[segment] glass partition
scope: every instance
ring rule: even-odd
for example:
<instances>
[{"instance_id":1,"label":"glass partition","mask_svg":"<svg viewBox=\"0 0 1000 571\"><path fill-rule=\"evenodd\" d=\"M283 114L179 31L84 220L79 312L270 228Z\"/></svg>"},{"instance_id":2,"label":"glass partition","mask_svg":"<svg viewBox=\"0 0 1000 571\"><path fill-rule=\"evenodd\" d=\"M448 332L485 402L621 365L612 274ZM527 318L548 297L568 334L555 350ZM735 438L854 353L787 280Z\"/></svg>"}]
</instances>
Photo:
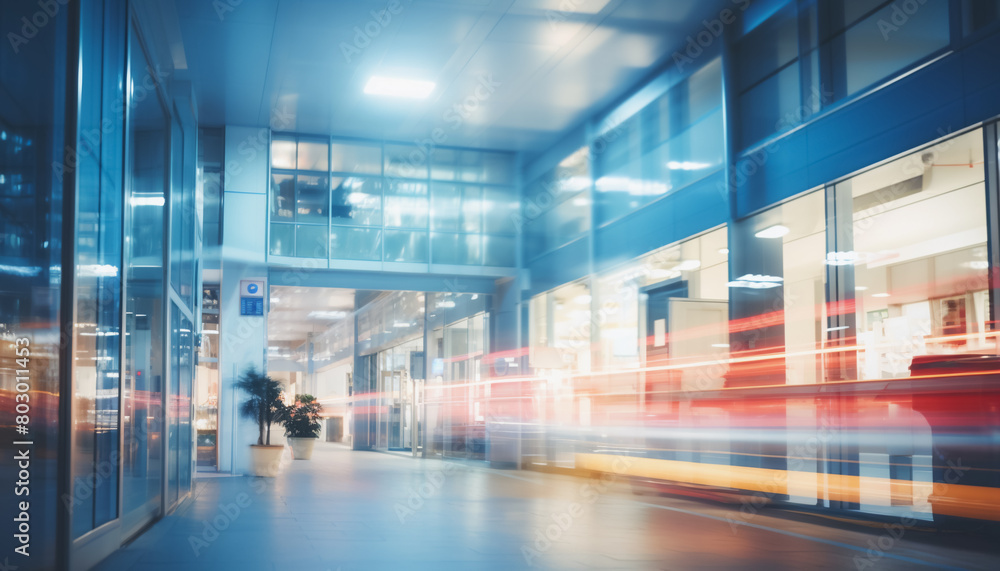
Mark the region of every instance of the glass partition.
<instances>
[{"instance_id":1,"label":"glass partition","mask_svg":"<svg viewBox=\"0 0 1000 571\"><path fill-rule=\"evenodd\" d=\"M514 187L513 156L506 153L440 148L427 150L412 146L363 141L330 140L329 144L304 136L277 134L272 139L269 202L269 253L274 256L341 260L376 261L473 266L513 267L516 263L516 229L514 221L520 205Z\"/></svg>"},{"instance_id":2,"label":"glass partition","mask_svg":"<svg viewBox=\"0 0 1000 571\"><path fill-rule=\"evenodd\" d=\"M828 253L828 262L842 265L853 277L856 317L859 379L877 379L909 376L915 358L929 354L995 353L995 340L987 337L989 314L986 197L983 163L982 131L978 129L870 170L838 185L837 191L851 206L851 231L838 251Z\"/></svg>"},{"instance_id":3,"label":"glass partition","mask_svg":"<svg viewBox=\"0 0 1000 571\"><path fill-rule=\"evenodd\" d=\"M137 37L132 33L130 48L129 92L132 96L127 138L128 212L126 216L126 244L125 351L122 375L124 447L122 454L124 498L123 511L125 534L129 535L139 530L159 512L162 491L163 455L163 389L166 371L164 337L166 322L164 299L164 237L167 146L170 131L166 112L157 92L142 86L148 64Z\"/></svg>"}]
</instances>

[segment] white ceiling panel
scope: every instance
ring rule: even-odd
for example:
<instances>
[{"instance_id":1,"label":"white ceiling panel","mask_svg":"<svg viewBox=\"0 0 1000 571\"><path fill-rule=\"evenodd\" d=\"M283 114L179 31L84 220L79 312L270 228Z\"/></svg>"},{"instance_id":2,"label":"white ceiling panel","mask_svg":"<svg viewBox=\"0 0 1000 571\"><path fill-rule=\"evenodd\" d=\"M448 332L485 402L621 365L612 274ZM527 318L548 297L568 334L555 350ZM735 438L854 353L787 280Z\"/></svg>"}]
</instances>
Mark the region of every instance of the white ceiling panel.
<instances>
[{"instance_id":1,"label":"white ceiling panel","mask_svg":"<svg viewBox=\"0 0 1000 571\"><path fill-rule=\"evenodd\" d=\"M196 92L201 124L267 126L278 110L289 119L278 128L310 133L410 141L429 137L435 128L445 128L449 145L536 152L543 150L563 133L627 93L703 25L700 20L713 17L732 0L400 0L398 14L383 15L389 0L334 1L326 0L247 0L230 11L217 12L216 3L193 0L140 0L157 3L159 13L174 11L188 70L178 69L178 78L190 80ZM365 84L373 74L433 81L438 85L427 100L392 100L363 94ZM484 76L500 84L492 92L474 101ZM471 107L457 123L449 109L467 102Z\"/></svg>"}]
</instances>

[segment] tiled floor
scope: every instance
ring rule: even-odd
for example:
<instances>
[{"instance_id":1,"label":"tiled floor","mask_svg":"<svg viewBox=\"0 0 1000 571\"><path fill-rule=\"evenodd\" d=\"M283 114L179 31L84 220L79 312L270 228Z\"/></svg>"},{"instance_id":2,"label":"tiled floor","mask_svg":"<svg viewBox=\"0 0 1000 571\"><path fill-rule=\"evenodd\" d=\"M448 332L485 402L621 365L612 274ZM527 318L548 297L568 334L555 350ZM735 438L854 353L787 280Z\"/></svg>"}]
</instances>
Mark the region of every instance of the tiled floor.
<instances>
[{"instance_id":1,"label":"tiled floor","mask_svg":"<svg viewBox=\"0 0 1000 571\"><path fill-rule=\"evenodd\" d=\"M207 569L216 570L361 570L472 569L476 570L549 569L998 569L998 555L969 551L909 529L898 539L882 528L837 528L783 517L766 511L756 514L741 513L738 506L634 495L626 482L591 480L531 472L491 470L480 466L348 450L340 445L320 443L312 460L290 462L278 478L222 477L197 479L195 497L97 567L101 570Z\"/></svg>"}]
</instances>

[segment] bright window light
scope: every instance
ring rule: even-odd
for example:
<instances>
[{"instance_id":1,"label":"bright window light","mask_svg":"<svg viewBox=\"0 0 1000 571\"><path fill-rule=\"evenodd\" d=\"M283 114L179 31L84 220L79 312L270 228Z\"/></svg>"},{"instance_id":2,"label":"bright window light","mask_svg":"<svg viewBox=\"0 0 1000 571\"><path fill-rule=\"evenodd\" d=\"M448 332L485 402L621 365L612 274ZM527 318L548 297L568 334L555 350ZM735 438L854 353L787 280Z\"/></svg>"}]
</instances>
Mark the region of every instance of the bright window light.
<instances>
[{"instance_id":1,"label":"bright window light","mask_svg":"<svg viewBox=\"0 0 1000 571\"><path fill-rule=\"evenodd\" d=\"M369 80L364 89L365 94L418 99L424 99L428 97L435 88L435 82L377 76L373 76Z\"/></svg>"},{"instance_id":2,"label":"bright window light","mask_svg":"<svg viewBox=\"0 0 1000 571\"><path fill-rule=\"evenodd\" d=\"M755 236L759 238L765 238L770 239L783 237L789 233L789 229L787 227L780 225L776 225L767 228L756 233Z\"/></svg>"}]
</instances>

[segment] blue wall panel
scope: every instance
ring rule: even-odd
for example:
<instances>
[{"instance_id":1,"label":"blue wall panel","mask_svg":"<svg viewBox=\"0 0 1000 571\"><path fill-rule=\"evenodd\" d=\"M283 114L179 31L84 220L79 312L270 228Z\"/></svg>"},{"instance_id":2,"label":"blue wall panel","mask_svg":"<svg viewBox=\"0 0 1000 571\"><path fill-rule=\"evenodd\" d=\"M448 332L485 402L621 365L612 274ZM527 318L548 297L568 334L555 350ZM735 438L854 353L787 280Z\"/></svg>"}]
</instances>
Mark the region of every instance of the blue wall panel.
<instances>
[{"instance_id":1,"label":"blue wall panel","mask_svg":"<svg viewBox=\"0 0 1000 571\"><path fill-rule=\"evenodd\" d=\"M757 157L765 156L753 175L737 177L737 217L743 217L805 191L849 174L1000 114L1000 77L983 71L991 68L1000 54L1000 34L996 34L969 46L885 87L833 111L757 152ZM741 165L750 158L749 153L740 158Z\"/></svg>"},{"instance_id":2,"label":"blue wall panel","mask_svg":"<svg viewBox=\"0 0 1000 571\"><path fill-rule=\"evenodd\" d=\"M528 266L531 278L530 290L525 297L529 297L541 292L554 288L560 285L583 277L589 274L589 242L586 236L544 255L531 262Z\"/></svg>"}]
</instances>

